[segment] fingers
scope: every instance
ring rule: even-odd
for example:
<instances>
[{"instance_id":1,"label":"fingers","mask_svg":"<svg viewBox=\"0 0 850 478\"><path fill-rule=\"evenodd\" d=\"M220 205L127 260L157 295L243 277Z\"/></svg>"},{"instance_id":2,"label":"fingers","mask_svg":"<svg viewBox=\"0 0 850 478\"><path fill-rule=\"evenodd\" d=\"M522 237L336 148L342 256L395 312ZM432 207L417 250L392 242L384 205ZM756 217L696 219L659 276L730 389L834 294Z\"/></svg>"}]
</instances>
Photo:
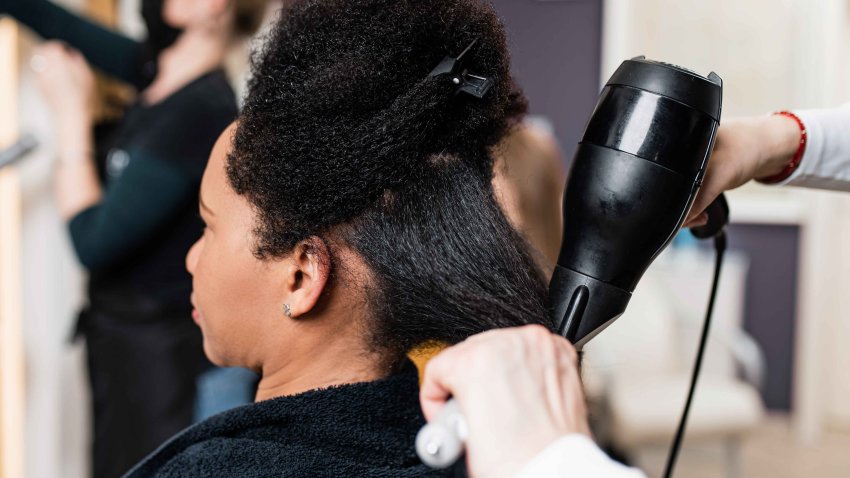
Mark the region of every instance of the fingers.
<instances>
[{"instance_id":1,"label":"fingers","mask_svg":"<svg viewBox=\"0 0 850 478\"><path fill-rule=\"evenodd\" d=\"M429 421L436 417L450 396L454 396L462 402L467 388L474 385L480 375L487 375L491 377L489 381L491 386L495 377L499 376L497 371L524 365L525 350L535 350L525 344L533 337L552 335L543 326L526 326L517 328L492 330L475 335L443 351L428 362L420 389L420 402L425 418Z\"/></svg>"},{"instance_id":2,"label":"fingers","mask_svg":"<svg viewBox=\"0 0 850 478\"><path fill-rule=\"evenodd\" d=\"M68 60L79 70L84 70L89 68L87 61L80 51L66 45L66 55Z\"/></svg>"},{"instance_id":3,"label":"fingers","mask_svg":"<svg viewBox=\"0 0 850 478\"><path fill-rule=\"evenodd\" d=\"M578 353L574 346L569 341L562 337L558 335L553 335L555 340L557 344L561 351L570 362L577 365L578 359Z\"/></svg>"},{"instance_id":4,"label":"fingers","mask_svg":"<svg viewBox=\"0 0 850 478\"><path fill-rule=\"evenodd\" d=\"M581 433L589 437L591 436L587 413L586 404L580 373L577 353L574 347L564 339L561 345L564 349L564 353L560 354L560 360L561 374L563 378L561 385L561 392L566 409L565 413L567 421L565 425L565 429Z\"/></svg>"},{"instance_id":5,"label":"fingers","mask_svg":"<svg viewBox=\"0 0 850 478\"><path fill-rule=\"evenodd\" d=\"M57 68L64 60L64 53L61 48L61 45L57 42L49 42L35 49L35 54L31 57L30 64L33 71L40 76L45 76L51 70L55 72Z\"/></svg>"},{"instance_id":6,"label":"fingers","mask_svg":"<svg viewBox=\"0 0 850 478\"><path fill-rule=\"evenodd\" d=\"M549 332L542 328L527 330L526 341L532 353L524 367L536 369L539 379L540 393L552 420L563 433L576 432L590 435L584 396L578 365L578 353L573 345L563 337Z\"/></svg>"},{"instance_id":7,"label":"fingers","mask_svg":"<svg viewBox=\"0 0 850 478\"><path fill-rule=\"evenodd\" d=\"M467 466L471 476L509 476L557 439L572 432L590 435L585 404L577 365L578 355L574 347L565 339L540 326L526 326L481 333L445 350L430 361L426 368L420 394L420 400L425 417L431 422L437 417L451 396L455 400L469 428L467 443Z\"/></svg>"},{"instance_id":8,"label":"fingers","mask_svg":"<svg viewBox=\"0 0 850 478\"><path fill-rule=\"evenodd\" d=\"M54 59L63 57L67 55L67 47L64 43L57 41L49 41L42 44L35 49L36 53L43 55L49 59Z\"/></svg>"},{"instance_id":9,"label":"fingers","mask_svg":"<svg viewBox=\"0 0 850 478\"><path fill-rule=\"evenodd\" d=\"M567 340L538 325L490 331L472 337L463 342L445 350L432 359L426 367L420 391L420 401L424 415L430 421L436 416L449 398L453 396L463 403L465 396L473 393L468 387L482 387L481 376L486 375L490 378L484 381L492 385L500 378L513 376L513 380L521 380L513 371L520 369L537 377L537 383L552 413L559 416L559 421L568 421L567 413L562 404L566 398L561 391L568 389L582 397L577 367L577 351Z\"/></svg>"},{"instance_id":10,"label":"fingers","mask_svg":"<svg viewBox=\"0 0 850 478\"><path fill-rule=\"evenodd\" d=\"M420 404L425 418L429 422L436 418L448 399L452 396L453 388L453 371L457 364L455 360L458 351L448 348L430 360L426 366L422 384L420 388Z\"/></svg>"},{"instance_id":11,"label":"fingers","mask_svg":"<svg viewBox=\"0 0 850 478\"><path fill-rule=\"evenodd\" d=\"M564 403L570 398L564 393L569 387L569 365L564 367L565 362L572 362L563 348L551 338L547 337L548 340L537 349L545 357L543 367L543 393L551 415L556 422L563 426L570 422L568 408Z\"/></svg>"},{"instance_id":12,"label":"fingers","mask_svg":"<svg viewBox=\"0 0 850 478\"><path fill-rule=\"evenodd\" d=\"M725 189L723 182L723 177L710 166L705 176L704 181L685 220L685 227L692 227L702 225L697 220L704 214L706 209ZM706 214L705 220L708 219Z\"/></svg>"},{"instance_id":13,"label":"fingers","mask_svg":"<svg viewBox=\"0 0 850 478\"><path fill-rule=\"evenodd\" d=\"M60 41L48 41L37 47L30 63L32 68L39 73L45 72L50 67L56 68L63 66L67 63L72 63L78 65L81 63L86 64L86 60L79 51Z\"/></svg>"},{"instance_id":14,"label":"fingers","mask_svg":"<svg viewBox=\"0 0 850 478\"><path fill-rule=\"evenodd\" d=\"M692 219L689 220L684 223L683 228L691 228L703 226L708 223L708 212L702 212Z\"/></svg>"}]
</instances>

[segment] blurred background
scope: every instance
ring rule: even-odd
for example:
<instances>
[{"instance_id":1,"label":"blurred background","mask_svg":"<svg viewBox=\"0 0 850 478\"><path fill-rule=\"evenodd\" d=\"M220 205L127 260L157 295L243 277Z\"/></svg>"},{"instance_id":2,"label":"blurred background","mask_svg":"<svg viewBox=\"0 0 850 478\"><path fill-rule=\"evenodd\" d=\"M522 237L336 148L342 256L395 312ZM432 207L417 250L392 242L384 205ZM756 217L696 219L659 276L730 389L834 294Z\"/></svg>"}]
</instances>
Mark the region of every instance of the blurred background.
<instances>
[{"instance_id":1,"label":"blurred background","mask_svg":"<svg viewBox=\"0 0 850 478\"><path fill-rule=\"evenodd\" d=\"M840 477L850 470L850 298L850 195L748 185L729 194L733 222L729 232L731 251L724 270L706 366L699 387L677 476L702 477ZM850 101L850 0L493 0L509 31L515 74L529 98L533 116L560 142L567 165L602 85L622 60L639 55L684 66L705 75L714 70L725 80L724 117L765 114L774 110L828 107ZM36 39L9 19L0 17L0 150L24 134L32 134L42 144L19 163L0 169L0 477L89 477L90 408L82 342L70 341L75 315L83 299L84 278L51 198L51 178L54 150L51 121L28 66ZM658 476L684 400L711 278L712 252L683 233L646 275L627 314L588 346L584 370L597 438L609 451ZM60 4L92 16L138 39L145 34L137 0L56 0ZM244 87L246 46L234 49L228 73L238 93Z\"/></svg>"}]
</instances>

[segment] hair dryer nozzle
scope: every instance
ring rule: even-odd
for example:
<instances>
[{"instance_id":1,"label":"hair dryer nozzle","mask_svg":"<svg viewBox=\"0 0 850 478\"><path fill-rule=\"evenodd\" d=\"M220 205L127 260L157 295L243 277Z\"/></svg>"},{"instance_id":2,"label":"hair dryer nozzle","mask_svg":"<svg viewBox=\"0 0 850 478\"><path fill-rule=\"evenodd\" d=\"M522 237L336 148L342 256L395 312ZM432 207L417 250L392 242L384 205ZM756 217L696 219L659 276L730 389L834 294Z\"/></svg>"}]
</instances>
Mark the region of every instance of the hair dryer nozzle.
<instances>
[{"instance_id":1,"label":"hair dryer nozzle","mask_svg":"<svg viewBox=\"0 0 850 478\"><path fill-rule=\"evenodd\" d=\"M616 319L624 312L631 297L631 293L567 268L556 266L550 286L550 297L553 304L552 316L558 319L557 330L579 349L599 332Z\"/></svg>"}]
</instances>

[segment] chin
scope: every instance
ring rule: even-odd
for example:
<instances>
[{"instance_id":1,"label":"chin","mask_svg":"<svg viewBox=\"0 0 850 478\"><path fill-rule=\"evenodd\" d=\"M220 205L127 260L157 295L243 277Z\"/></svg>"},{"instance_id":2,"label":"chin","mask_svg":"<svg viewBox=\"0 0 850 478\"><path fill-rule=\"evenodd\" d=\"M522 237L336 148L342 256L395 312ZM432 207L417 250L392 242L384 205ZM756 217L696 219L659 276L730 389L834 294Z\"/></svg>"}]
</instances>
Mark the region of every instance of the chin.
<instances>
[{"instance_id":1,"label":"chin","mask_svg":"<svg viewBox=\"0 0 850 478\"><path fill-rule=\"evenodd\" d=\"M185 28L187 22L185 16L176 8L170 5L172 2L167 1L164 6L162 13L162 19L165 24L173 28L180 29Z\"/></svg>"},{"instance_id":2,"label":"chin","mask_svg":"<svg viewBox=\"0 0 850 478\"><path fill-rule=\"evenodd\" d=\"M186 22L179 18L172 15L173 16L165 16L163 17L165 24L172 28L180 30L186 29Z\"/></svg>"},{"instance_id":3,"label":"chin","mask_svg":"<svg viewBox=\"0 0 850 478\"><path fill-rule=\"evenodd\" d=\"M210 342L204 335L203 348L205 355L210 362L219 367L229 367L233 366Z\"/></svg>"}]
</instances>

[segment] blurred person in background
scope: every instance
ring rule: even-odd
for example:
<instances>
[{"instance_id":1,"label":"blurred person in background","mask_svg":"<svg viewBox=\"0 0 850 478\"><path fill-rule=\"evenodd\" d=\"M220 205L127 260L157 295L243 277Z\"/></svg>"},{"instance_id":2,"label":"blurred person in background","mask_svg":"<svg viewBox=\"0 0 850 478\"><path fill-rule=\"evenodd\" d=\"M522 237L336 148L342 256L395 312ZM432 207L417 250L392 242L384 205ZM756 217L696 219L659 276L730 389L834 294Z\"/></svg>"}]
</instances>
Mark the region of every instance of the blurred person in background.
<instances>
[{"instance_id":1,"label":"blurred person in background","mask_svg":"<svg viewBox=\"0 0 850 478\"><path fill-rule=\"evenodd\" d=\"M89 274L88 305L78 320L78 333L86 338L94 411L93 473L97 477L118 477L167 438L191 423L195 415L196 379L210 365L203 355L201 335L191 320L191 279L182 266L182 258L204 229L195 209L201 177L215 139L237 115L237 101L223 69L227 47L238 37L254 33L265 11L265 0L184 0L144 1L142 12L150 32L146 42L137 42L81 18L45 0L0 0L0 13L10 14L45 38L58 40L43 45L31 61L56 125L58 158L55 168L55 198L61 217L66 220L75 252ZM105 141L104 155L98 154L93 133L94 79L90 65L137 88L139 94L111 135Z\"/></svg>"},{"instance_id":2,"label":"blurred person in background","mask_svg":"<svg viewBox=\"0 0 850 478\"><path fill-rule=\"evenodd\" d=\"M535 259L546 278L550 278L559 254L562 240L562 198L565 185L566 173L564 159L556 140L547 128L531 117L514 127L506 137L493 151L495 161L494 186L497 198L514 226L523 234L532 247Z\"/></svg>"}]
</instances>

